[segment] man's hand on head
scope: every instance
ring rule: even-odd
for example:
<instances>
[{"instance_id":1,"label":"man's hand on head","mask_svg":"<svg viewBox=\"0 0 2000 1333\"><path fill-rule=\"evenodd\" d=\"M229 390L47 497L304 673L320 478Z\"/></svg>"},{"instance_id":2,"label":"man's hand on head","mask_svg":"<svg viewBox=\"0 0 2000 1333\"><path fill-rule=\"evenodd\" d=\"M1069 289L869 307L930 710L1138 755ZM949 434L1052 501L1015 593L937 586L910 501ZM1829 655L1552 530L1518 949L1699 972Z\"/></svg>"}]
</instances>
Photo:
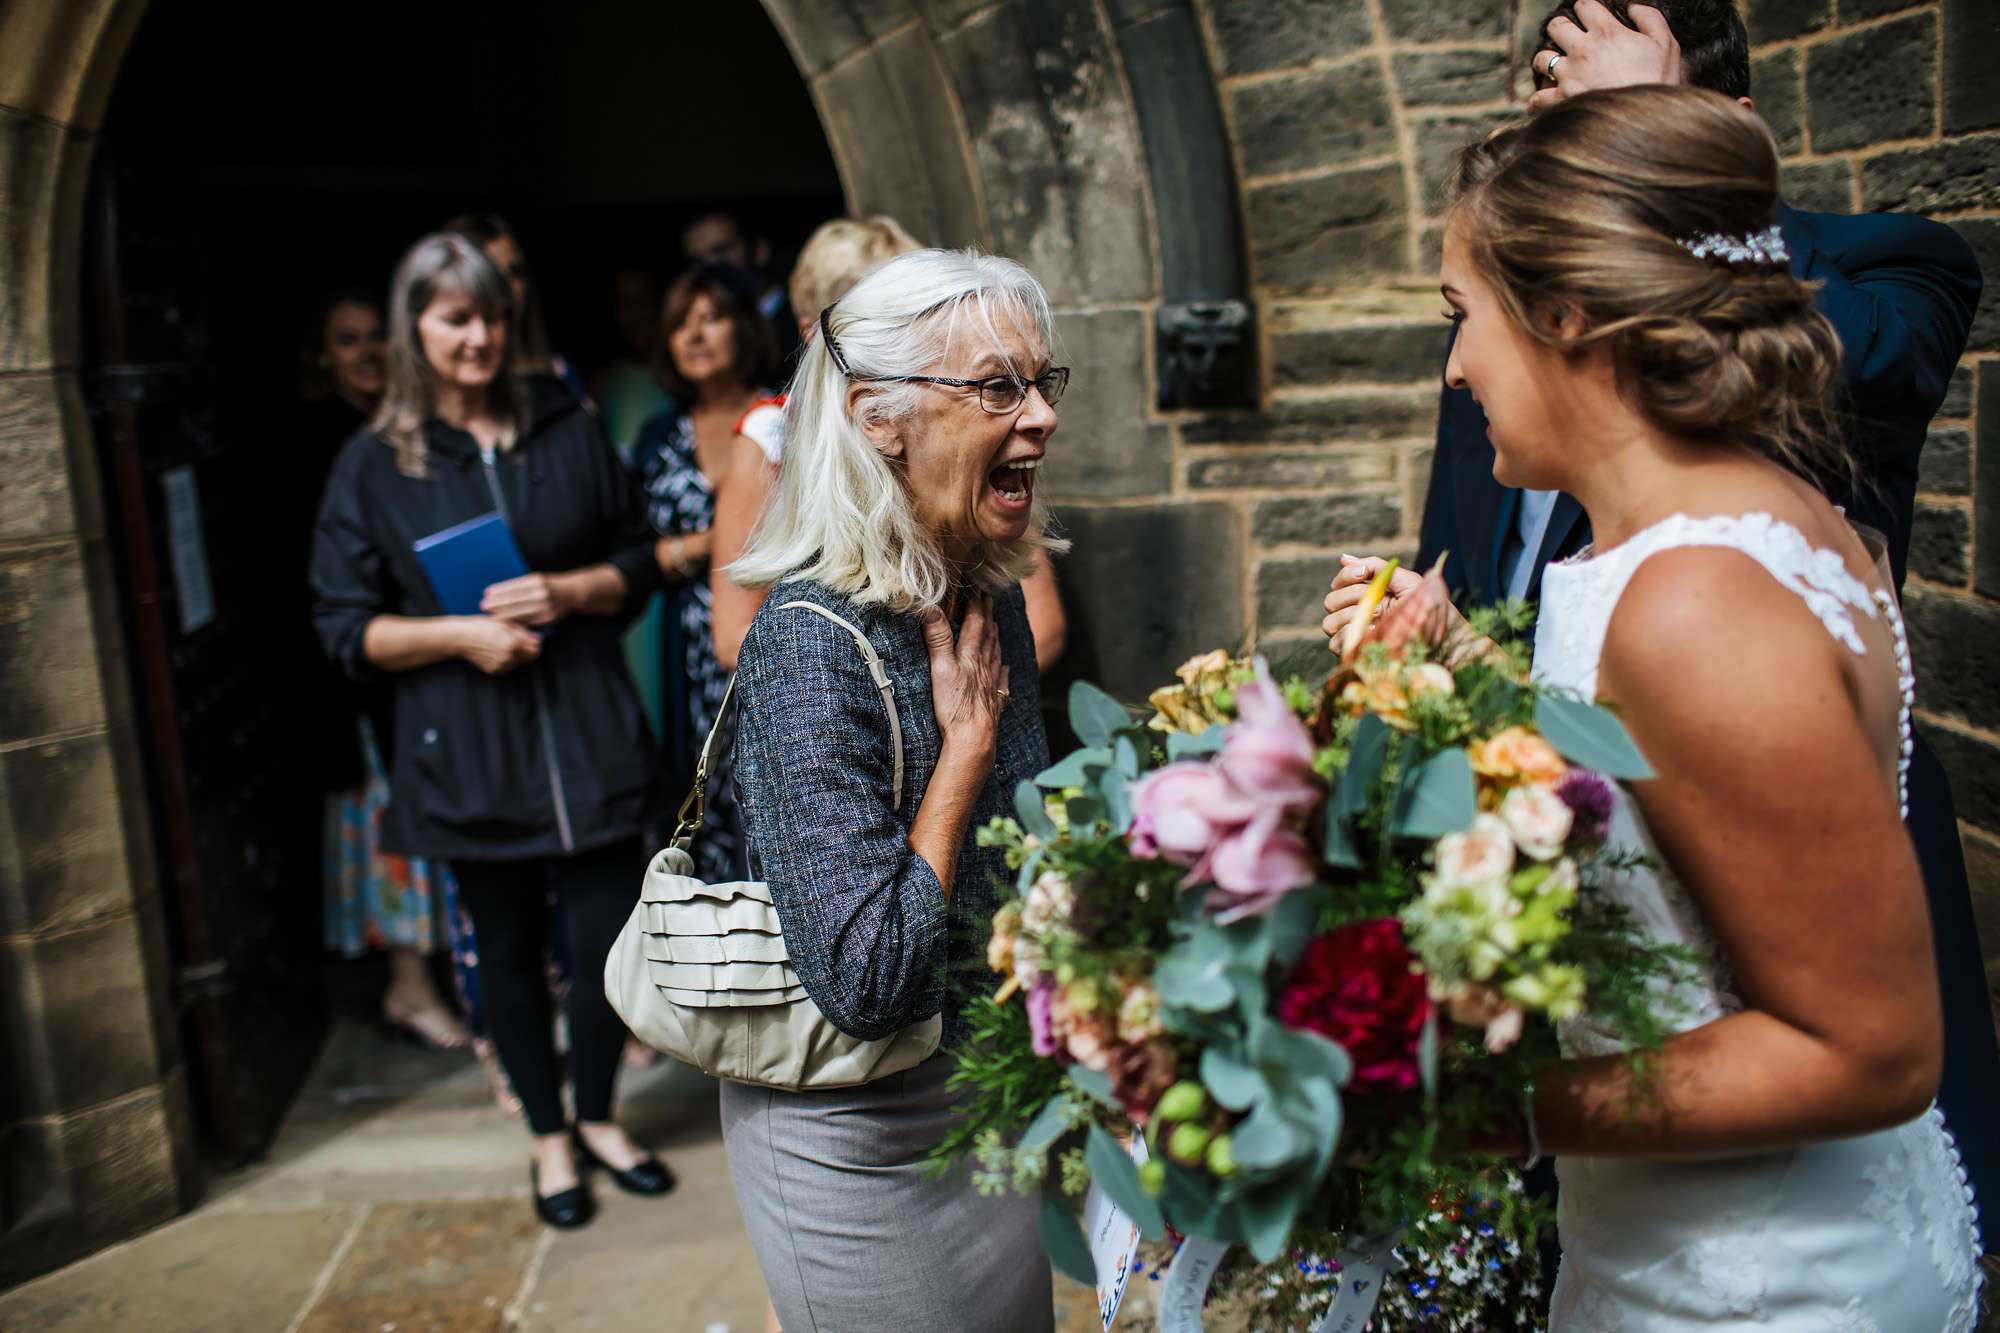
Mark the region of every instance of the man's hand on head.
<instances>
[{"instance_id":1,"label":"man's hand on head","mask_svg":"<svg viewBox=\"0 0 2000 1333\"><path fill-rule=\"evenodd\" d=\"M1598 0L1577 0L1577 23L1559 15L1546 26L1550 46L1536 52L1531 61L1540 86L1526 104L1532 114L1567 97L1588 90L1655 83L1678 84L1684 82L1680 47L1662 13L1651 5L1634 3L1627 10L1635 27L1628 27Z\"/></svg>"}]
</instances>

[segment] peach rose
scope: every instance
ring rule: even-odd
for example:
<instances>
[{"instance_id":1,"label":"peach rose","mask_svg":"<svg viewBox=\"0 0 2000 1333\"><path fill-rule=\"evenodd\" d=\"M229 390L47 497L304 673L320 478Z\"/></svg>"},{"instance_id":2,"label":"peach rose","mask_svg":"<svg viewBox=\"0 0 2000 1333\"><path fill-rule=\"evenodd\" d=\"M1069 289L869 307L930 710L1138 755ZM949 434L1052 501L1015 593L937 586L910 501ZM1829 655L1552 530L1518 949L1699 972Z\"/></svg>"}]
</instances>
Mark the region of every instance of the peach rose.
<instances>
[{"instance_id":1,"label":"peach rose","mask_svg":"<svg viewBox=\"0 0 2000 1333\"><path fill-rule=\"evenodd\" d=\"M1468 757L1476 773L1508 783L1519 782L1554 784L1566 774L1568 766L1552 746L1539 735L1523 727L1510 727L1490 738L1468 748Z\"/></svg>"},{"instance_id":2,"label":"peach rose","mask_svg":"<svg viewBox=\"0 0 2000 1333\"><path fill-rule=\"evenodd\" d=\"M1512 872L1515 859L1515 846L1506 824L1497 816L1482 813L1475 816L1467 831L1445 835L1438 841L1435 851L1435 865L1440 882L1451 885L1474 885L1502 880Z\"/></svg>"},{"instance_id":3,"label":"peach rose","mask_svg":"<svg viewBox=\"0 0 2000 1333\"><path fill-rule=\"evenodd\" d=\"M1499 815L1519 848L1530 857L1542 861L1553 860L1561 854L1574 822L1573 812L1549 787L1529 784L1515 787L1507 792L1499 807Z\"/></svg>"}]
</instances>

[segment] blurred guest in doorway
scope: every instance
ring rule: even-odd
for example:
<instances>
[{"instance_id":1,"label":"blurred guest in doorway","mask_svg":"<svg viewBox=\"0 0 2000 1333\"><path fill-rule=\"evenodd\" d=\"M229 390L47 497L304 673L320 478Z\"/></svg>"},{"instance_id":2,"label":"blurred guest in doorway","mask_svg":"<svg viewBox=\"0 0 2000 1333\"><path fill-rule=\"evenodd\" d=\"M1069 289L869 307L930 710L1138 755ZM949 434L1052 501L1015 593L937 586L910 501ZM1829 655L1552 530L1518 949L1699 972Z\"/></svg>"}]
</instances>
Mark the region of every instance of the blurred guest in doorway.
<instances>
[{"instance_id":1,"label":"blurred guest in doorway","mask_svg":"<svg viewBox=\"0 0 2000 1333\"><path fill-rule=\"evenodd\" d=\"M609 364L594 377L591 389L608 437L628 466L632 466L639 433L646 422L676 407L660 379L658 349L661 296L659 278L644 266L627 264L611 276L612 312L619 350ZM664 600L654 597L624 638L626 657L656 739L664 738L661 651L664 635Z\"/></svg>"},{"instance_id":2,"label":"blurred guest in doorway","mask_svg":"<svg viewBox=\"0 0 2000 1333\"><path fill-rule=\"evenodd\" d=\"M320 687L308 692L307 704L318 711L318 750L328 788L323 839L324 935L326 948L349 960L379 950L387 956L390 979L381 999L381 1016L393 1029L435 1046L457 1049L469 1043L470 1034L437 991L427 960L439 947L444 868L383 850L380 840L381 815L388 802L386 770L378 741L386 731L387 697L381 690L351 687L313 646L309 619L301 625L301 649L315 665ZM291 497L285 531L307 534L339 448L378 410L386 387L387 341L378 298L358 288L339 290L318 304L304 345L304 392L293 451L284 463L284 491ZM288 580L306 578L309 536L286 566Z\"/></svg>"},{"instance_id":3,"label":"blurred guest in doorway","mask_svg":"<svg viewBox=\"0 0 2000 1333\"><path fill-rule=\"evenodd\" d=\"M463 213L448 221L442 230L462 235L480 247L505 278L513 294L517 325L515 353L517 373L527 379L531 389L540 394L558 384L587 407L594 407L586 385L568 360L553 350L547 333L538 278L518 236L506 219L494 213Z\"/></svg>"},{"instance_id":4,"label":"blurred guest in doorway","mask_svg":"<svg viewBox=\"0 0 2000 1333\"><path fill-rule=\"evenodd\" d=\"M691 784L696 753L714 722L726 690L729 672L716 661L712 634L708 569L717 496L725 491L735 428L755 402L770 395L763 382L773 360L766 324L757 312L755 276L734 264L702 262L676 280L666 294L661 323L661 377L686 409L660 414L643 428L636 453L667 599L667 647L664 653L668 767L675 799ZM701 873L709 880L739 878L747 872L733 787L726 774L710 779L710 829L698 845Z\"/></svg>"},{"instance_id":5,"label":"blurred guest in doorway","mask_svg":"<svg viewBox=\"0 0 2000 1333\"><path fill-rule=\"evenodd\" d=\"M774 340L774 378L780 378L793 362L801 340L793 308L788 304L786 288L769 274L773 249L765 237L752 237L735 214L719 210L697 217L682 230L683 255L690 263L719 262L739 266L755 273L758 286L757 311L767 324Z\"/></svg>"},{"instance_id":6,"label":"blurred guest in doorway","mask_svg":"<svg viewBox=\"0 0 2000 1333\"><path fill-rule=\"evenodd\" d=\"M716 658L727 672L735 670L741 643L767 591L741 587L725 573L741 552L776 480L783 447L783 396L762 400L739 423L727 469L728 484L717 498L709 576ZM884 214L861 219L836 218L819 226L802 248L789 280L790 307L797 312L798 335L808 341L816 335L818 313L831 306L867 272L887 260L922 247L898 222ZM1022 583L1040 671L1046 672L1063 653L1067 625L1048 551L1037 548L1035 571Z\"/></svg>"},{"instance_id":7,"label":"blurred guest in doorway","mask_svg":"<svg viewBox=\"0 0 2000 1333\"><path fill-rule=\"evenodd\" d=\"M377 416L341 450L317 523L312 566L316 622L326 650L352 677L392 683L396 737L381 841L388 850L450 861L478 937L480 981L492 1037L533 1132L531 1183L537 1215L554 1227L583 1226L595 1212L577 1160L605 1170L627 1192L662 1195L675 1177L610 1118L624 1029L597 984L569 985L565 1003L575 1124L567 1124L545 966L552 935L560 928L575 977L595 979L636 898L647 852L639 839L653 790L654 751L618 644L622 629L659 582L639 494L590 415L574 397L533 394L510 362L514 289L481 249L459 234L439 233L417 242L398 267L390 299L389 384ZM414 550L416 540L498 511L530 572L489 583L473 613L448 612Z\"/></svg>"}]
</instances>

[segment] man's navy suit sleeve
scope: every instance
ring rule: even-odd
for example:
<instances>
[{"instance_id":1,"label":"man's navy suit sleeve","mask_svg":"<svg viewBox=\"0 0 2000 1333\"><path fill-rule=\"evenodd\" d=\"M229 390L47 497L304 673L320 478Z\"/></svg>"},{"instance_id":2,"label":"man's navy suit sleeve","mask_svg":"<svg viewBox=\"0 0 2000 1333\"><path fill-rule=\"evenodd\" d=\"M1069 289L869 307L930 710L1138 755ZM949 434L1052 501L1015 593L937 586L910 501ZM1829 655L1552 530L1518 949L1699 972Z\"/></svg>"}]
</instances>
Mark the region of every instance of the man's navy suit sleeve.
<instances>
[{"instance_id":1,"label":"man's navy suit sleeve","mask_svg":"<svg viewBox=\"0 0 2000 1333\"><path fill-rule=\"evenodd\" d=\"M1965 346L1983 282L1973 250L1953 228L1929 219L1893 213L1844 216L1787 212L1781 219L1802 265L1797 276L1821 285L1814 299L1840 339L1854 413L1865 422L1926 422L1942 403L1952 373Z\"/></svg>"}]
</instances>

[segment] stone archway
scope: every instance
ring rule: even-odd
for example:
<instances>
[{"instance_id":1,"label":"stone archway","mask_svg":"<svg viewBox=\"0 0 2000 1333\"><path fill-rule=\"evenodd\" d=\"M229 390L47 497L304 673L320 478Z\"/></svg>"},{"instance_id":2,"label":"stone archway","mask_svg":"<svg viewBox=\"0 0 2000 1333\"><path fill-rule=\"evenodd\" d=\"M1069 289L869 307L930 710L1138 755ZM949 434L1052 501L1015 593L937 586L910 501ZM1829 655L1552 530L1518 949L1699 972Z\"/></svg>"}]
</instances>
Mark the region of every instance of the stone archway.
<instances>
[{"instance_id":1,"label":"stone archway","mask_svg":"<svg viewBox=\"0 0 2000 1333\"><path fill-rule=\"evenodd\" d=\"M93 154L119 68L149 0L21 0L0 10L0 631L0 1066L0 1286L163 1220L192 1203L201 1185L139 731L81 375L82 219ZM1212 303L1245 297L1233 180L1195 12L1188 0L979 5L963 0L764 0L812 91L853 212L891 212L934 243L980 245L1024 259L1050 287L1068 359L1093 391L1065 403L1065 434L1079 446L1052 478L1066 520L1086 552L1070 581L1077 669L1103 678L1112 655L1131 663L1242 636L1248 573L1237 507L1177 497L1173 443L1154 404L1153 328L1163 298ZM1149 569L1149 597L1091 573L1090 566ZM1188 88L1126 76L1135 51L1147 72L1170 71Z\"/></svg>"}]
</instances>

